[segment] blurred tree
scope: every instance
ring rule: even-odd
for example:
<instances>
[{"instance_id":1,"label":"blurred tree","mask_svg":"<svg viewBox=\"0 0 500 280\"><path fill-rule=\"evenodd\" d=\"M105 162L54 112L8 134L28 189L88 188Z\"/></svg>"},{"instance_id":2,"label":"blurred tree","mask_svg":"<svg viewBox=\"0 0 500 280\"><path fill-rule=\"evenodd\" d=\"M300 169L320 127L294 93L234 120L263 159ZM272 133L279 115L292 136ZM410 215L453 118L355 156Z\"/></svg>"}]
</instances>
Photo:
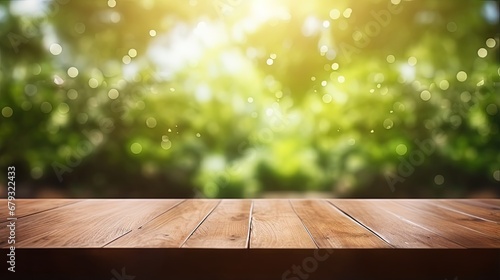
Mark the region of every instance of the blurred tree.
<instances>
[{"instance_id":1,"label":"blurred tree","mask_svg":"<svg viewBox=\"0 0 500 280\"><path fill-rule=\"evenodd\" d=\"M0 81L0 166L15 165L21 175L18 180L34 189L46 185L56 186L70 196L254 197L268 191L328 191L337 196L463 196L484 187L498 194L500 178L499 96L500 68L499 60L498 5L497 1L426 1L374 0L360 2L344 0L333 3L322 1L234 1L224 0L202 1L125 1L20 0L0 2Z\"/></svg>"}]
</instances>

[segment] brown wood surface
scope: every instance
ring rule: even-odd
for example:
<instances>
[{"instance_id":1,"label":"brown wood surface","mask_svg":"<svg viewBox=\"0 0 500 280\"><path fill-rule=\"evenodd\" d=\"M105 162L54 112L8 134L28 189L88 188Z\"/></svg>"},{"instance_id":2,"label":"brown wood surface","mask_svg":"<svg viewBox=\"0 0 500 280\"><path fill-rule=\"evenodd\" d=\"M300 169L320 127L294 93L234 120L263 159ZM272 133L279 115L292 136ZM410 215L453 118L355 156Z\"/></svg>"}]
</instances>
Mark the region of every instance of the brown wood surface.
<instances>
[{"instance_id":1,"label":"brown wood surface","mask_svg":"<svg viewBox=\"0 0 500 280\"><path fill-rule=\"evenodd\" d=\"M101 247L140 226L149 220L161 214L180 202L180 200L150 200L146 202L139 200L87 200L18 219L16 227L16 243L17 247L34 248L67 248L90 247ZM3 226L0 230L0 236L7 236L7 228ZM7 240L2 238L0 242L0 246L6 246Z\"/></svg>"},{"instance_id":2,"label":"brown wood surface","mask_svg":"<svg viewBox=\"0 0 500 280\"><path fill-rule=\"evenodd\" d=\"M19 218L38 213L63 206L79 202L84 200L70 199L22 199L14 201L16 209L15 210L15 216ZM0 222L5 222L8 216L8 211L0 211Z\"/></svg>"},{"instance_id":3,"label":"brown wood surface","mask_svg":"<svg viewBox=\"0 0 500 280\"><path fill-rule=\"evenodd\" d=\"M388 248L390 245L364 227L355 222L349 217L327 202L320 200L294 200L291 204L314 239L319 248Z\"/></svg>"},{"instance_id":4,"label":"brown wood surface","mask_svg":"<svg viewBox=\"0 0 500 280\"><path fill-rule=\"evenodd\" d=\"M395 215L410 222L427 229L467 248L483 248L500 247L500 239L489 236L482 233L485 230L479 225L477 225L476 230L460 225L456 220L449 219L410 207L403 202L388 201L376 205ZM435 201L434 205L442 205L443 201ZM372 204L375 202L366 202Z\"/></svg>"},{"instance_id":5,"label":"brown wood surface","mask_svg":"<svg viewBox=\"0 0 500 280\"><path fill-rule=\"evenodd\" d=\"M252 200L223 200L212 213L196 230L193 234L182 247L203 248L247 248L249 240L250 226L252 207Z\"/></svg>"},{"instance_id":6,"label":"brown wood surface","mask_svg":"<svg viewBox=\"0 0 500 280\"><path fill-rule=\"evenodd\" d=\"M476 205L472 205L467 203L463 200L451 201L444 200L435 201L437 206L443 207L447 209L466 214L495 222L500 224L500 206L484 207L479 207Z\"/></svg>"},{"instance_id":7,"label":"brown wood surface","mask_svg":"<svg viewBox=\"0 0 500 280\"><path fill-rule=\"evenodd\" d=\"M492 205L498 207L500 207L500 199L466 199L465 201L481 202L487 204Z\"/></svg>"},{"instance_id":8,"label":"brown wood surface","mask_svg":"<svg viewBox=\"0 0 500 280\"><path fill-rule=\"evenodd\" d=\"M368 228L396 248L461 248L461 246L451 240L432 231L393 214L382 207L388 201L384 200L330 200L331 203L349 215L358 222Z\"/></svg>"},{"instance_id":9,"label":"brown wood surface","mask_svg":"<svg viewBox=\"0 0 500 280\"><path fill-rule=\"evenodd\" d=\"M255 200L253 210L250 248L317 248L314 242L298 216L297 216L288 200Z\"/></svg>"},{"instance_id":10,"label":"brown wood surface","mask_svg":"<svg viewBox=\"0 0 500 280\"><path fill-rule=\"evenodd\" d=\"M500 239L500 234L498 225L494 222L476 217L476 216L461 212L450 211L446 208L440 207L441 202L437 201L418 201L413 200L409 201L399 201L395 202L404 207L411 207L415 210L427 215L432 216L438 219L442 219L448 221L454 221L454 223L461 226L488 236L488 238L496 239Z\"/></svg>"},{"instance_id":11,"label":"brown wood surface","mask_svg":"<svg viewBox=\"0 0 500 280\"><path fill-rule=\"evenodd\" d=\"M215 208L220 200L186 200L169 211L144 225L138 229L111 243L106 247L166 247L177 248L181 247L184 243Z\"/></svg>"},{"instance_id":12,"label":"brown wood surface","mask_svg":"<svg viewBox=\"0 0 500 280\"><path fill-rule=\"evenodd\" d=\"M16 201L16 248L99 248L103 247L126 248L258 248L295 248L299 249L364 248L500 248L500 200L468 199L402 199L398 200L382 199L307 199L294 200L278 199L230 200L190 199L185 200L173 199L20 199ZM7 239L10 230L4 225L8 222L6 211L2 211L0 247L8 248ZM3 198L2 202L5 206L7 201Z\"/></svg>"}]
</instances>

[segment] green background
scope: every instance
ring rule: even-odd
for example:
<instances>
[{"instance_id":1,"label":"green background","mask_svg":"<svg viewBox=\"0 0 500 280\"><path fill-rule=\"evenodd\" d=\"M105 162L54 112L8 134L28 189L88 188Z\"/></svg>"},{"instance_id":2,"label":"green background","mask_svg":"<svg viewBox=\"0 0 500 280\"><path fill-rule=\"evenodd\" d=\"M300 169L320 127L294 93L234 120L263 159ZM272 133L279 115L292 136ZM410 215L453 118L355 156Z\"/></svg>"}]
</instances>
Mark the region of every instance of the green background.
<instances>
[{"instance_id":1,"label":"green background","mask_svg":"<svg viewBox=\"0 0 500 280\"><path fill-rule=\"evenodd\" d=\"M295 1L240 1L236 0L196 1L78 1L74 0L34 1L0 1L0 167L15 166L18 196L114 197L250 197L298 195L320 195L344 197L445 197L498 196L500 188L500 90L498 2L492 1Z\"/></svg>"}]
</instances>

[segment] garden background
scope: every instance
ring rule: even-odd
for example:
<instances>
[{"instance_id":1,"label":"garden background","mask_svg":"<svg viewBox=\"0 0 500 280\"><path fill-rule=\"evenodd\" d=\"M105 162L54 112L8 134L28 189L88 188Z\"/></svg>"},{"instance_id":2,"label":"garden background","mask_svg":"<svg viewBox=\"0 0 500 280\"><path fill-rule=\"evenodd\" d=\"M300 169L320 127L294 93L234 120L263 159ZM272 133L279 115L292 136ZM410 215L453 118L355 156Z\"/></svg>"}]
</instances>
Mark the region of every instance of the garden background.
<instances>
[{"instance_id":1,"label":"garden background","mask_svg":"<svg viewBox=\"0 0 500 280\"><path fill-rule=\"evenodd\" d=\"M369 0L365 1L203 0L178 1L126 0L81 1L73 0L22 0L0 2L0 165L7 175L7 166L15 166L18 197L215 197L320 196L353 197L498 197L500 190L500 99L499 10L497 1L439 1Z\"/></svg>"}]
</instances>

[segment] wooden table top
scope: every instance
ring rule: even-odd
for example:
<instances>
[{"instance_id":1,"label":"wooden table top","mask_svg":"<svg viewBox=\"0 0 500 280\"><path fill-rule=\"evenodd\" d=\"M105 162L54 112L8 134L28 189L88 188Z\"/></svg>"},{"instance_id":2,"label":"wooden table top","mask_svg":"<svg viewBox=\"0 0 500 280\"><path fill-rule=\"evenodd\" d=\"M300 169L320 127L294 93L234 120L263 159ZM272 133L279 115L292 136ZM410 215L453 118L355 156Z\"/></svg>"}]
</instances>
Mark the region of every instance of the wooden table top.
<instances>
[{"instance_id":1,"label":"wooden table top","mask_svg":"<svg viewBox=\"0 0 500 280\"><path fill-rule=\"evenodd\" d=\"M56 199L17 199L16 204L16 248L251 248L321 248L500 248L500 199L301 199L295 200L277 199ZM4 225L0 229L0 236L8 236L7 213L2 210L0 217ZM0 244L2 248L8 248L7 239L2 237ZM8 204L4 198L2 204Z\"/></svg>"}]
</instances>

